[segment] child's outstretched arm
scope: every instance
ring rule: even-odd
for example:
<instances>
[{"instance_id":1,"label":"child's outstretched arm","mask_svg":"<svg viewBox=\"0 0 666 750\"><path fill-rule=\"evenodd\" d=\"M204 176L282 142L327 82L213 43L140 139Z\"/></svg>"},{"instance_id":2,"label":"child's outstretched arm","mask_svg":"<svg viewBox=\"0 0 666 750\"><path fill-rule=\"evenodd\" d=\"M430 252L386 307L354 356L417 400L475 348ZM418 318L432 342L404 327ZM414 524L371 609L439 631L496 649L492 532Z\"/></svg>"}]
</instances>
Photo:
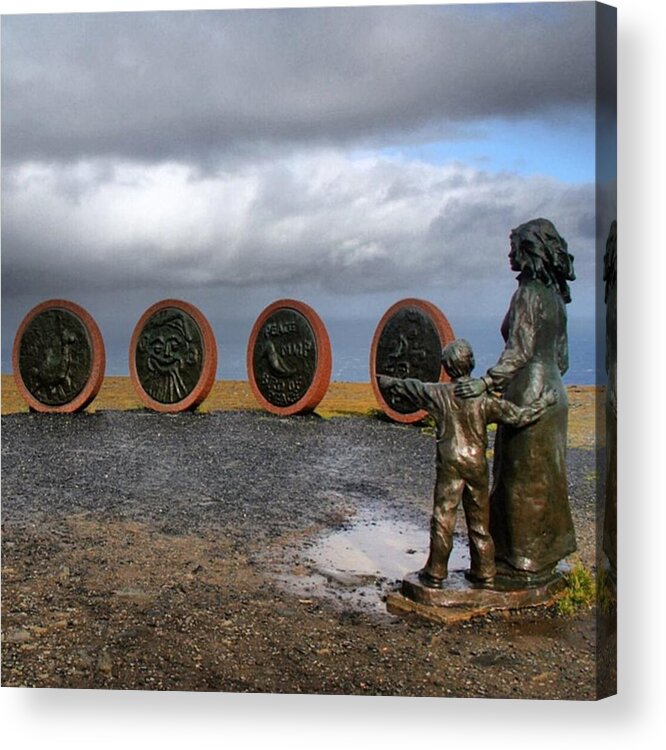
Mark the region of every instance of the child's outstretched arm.
<instances>
[{"instance_id":1,"label":"child's outstretched arm","mask_svg":"<svg viewBox=\"0 0 666 750\"><path fill-rule=\"evenodd\" d=\"M489 397L489 407L487 411L488 422L498 422L517 427L525 427L537 421L548 407L556 403L558 399L557 393L552 389L548 389L528 406L520 407L502 398Z\"/></svg>"},{"instance_id":2,"label":"child's outstretched arm","mask_svg":"<svg viewBox=\"0 0 666 750\"><path fill-rule=\"evenodd\" d=\"M378 384L382 390L404 397L411 405L417 409L425 409L429 411L433 408L437 408L437 404L430 392L429 386L434 385L424 383L418 379L410 378L405 379L395 378L384 375L376 375Z\"/></svg>"}]
</instances>

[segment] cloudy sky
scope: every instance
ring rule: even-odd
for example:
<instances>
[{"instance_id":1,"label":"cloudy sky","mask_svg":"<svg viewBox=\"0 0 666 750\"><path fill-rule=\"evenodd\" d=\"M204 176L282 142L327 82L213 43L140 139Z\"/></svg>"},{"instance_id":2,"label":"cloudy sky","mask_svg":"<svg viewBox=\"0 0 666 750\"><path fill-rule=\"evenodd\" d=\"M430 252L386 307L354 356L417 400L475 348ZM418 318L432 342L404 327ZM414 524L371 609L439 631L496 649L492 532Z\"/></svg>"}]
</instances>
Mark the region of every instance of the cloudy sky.
<instances>
[{"instance_id":1,"label":"cloudy sky","mask_svg":"<svg viewBox=\"0 0 666 750\"><path fill-rule=\"evenodd\" d=\"M45 298L66 297L86 307L100 324L109 352L109 373L126 374L126 349L134 323L149 304L171 295L196 303L213 323L220 347L219 377L237 377L238 355L260 310L278 297L294 297L310 303L334 331L334 354L356 339L364 362L374 326L388 306L406 295L430 299L446 313L457 332L471 337L481 319L497 330L516 283L507 263L508 235L513 226L540 215L553 220L576 257L577 276L570 313L573 322L589 320L594 308L595 176L595 21L593 3L5 16L2 20L2 371L11 371L10 350L17 325L30 307Z\"/></svg>"}]
</instances>

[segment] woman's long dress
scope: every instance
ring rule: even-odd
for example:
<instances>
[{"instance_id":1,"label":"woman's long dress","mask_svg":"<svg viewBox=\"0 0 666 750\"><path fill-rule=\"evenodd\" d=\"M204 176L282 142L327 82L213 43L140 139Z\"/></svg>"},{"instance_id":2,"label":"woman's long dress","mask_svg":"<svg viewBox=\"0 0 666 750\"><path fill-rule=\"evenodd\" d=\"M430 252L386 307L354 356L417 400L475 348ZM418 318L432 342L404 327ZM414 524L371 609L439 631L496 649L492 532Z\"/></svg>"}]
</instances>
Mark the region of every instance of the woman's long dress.
<instances>
[{"instance_id":1,"label":"woman's long dress","mask_svg":"<svg viewBox=\"0 0 666 750\"><path fill-rule=\"evenodd\" d=\"M528 405L547 388L557 391L558 401L533 425L522 428L499 425L495 446L490 530L495 543L497 559L522 572L532 574L548 570L577 548L568 497L566 462L568 400L561 376L568 367L567 321L564 301L556 291L537 279L520 280L502 326L505 348L497 364L488 371L495 388L503 392L504 397L520 406Z\"/></svg>"},{"instance_id":2,"label":"woman's long dress","mask_svg":"<svg viewBox=\"0 0 666 750\"><path fill-rule=\"evenodd\" d=\"M603 540L603 548L611 565L612 574L617 575L617 288L614 284L609 290L607 302L606 323L606 367L608 378L606 389L606 477Z\"/></svg>"}]
</instances>

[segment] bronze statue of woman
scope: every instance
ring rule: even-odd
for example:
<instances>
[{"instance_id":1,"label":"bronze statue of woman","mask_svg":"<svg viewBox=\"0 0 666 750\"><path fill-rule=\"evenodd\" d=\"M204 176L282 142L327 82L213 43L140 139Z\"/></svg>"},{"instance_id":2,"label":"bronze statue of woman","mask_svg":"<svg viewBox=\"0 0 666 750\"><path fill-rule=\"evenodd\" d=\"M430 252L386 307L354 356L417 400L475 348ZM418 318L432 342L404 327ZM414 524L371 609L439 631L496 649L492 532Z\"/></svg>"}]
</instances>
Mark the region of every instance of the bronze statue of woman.
<instances>
[{"instance_id":1,"label":"bronze statue of woman","mask_svg":"<svg viewBox=\"0 0 666 750\"><path fill-rule=\"evenodd\" d=\"M574 280L573 257L567 250L567 244L550 221L540 218L525 223L511 232L509 258L511 269L518 273L518 286L501 327L505 348L498 361L484 376L458 385L456 395L469 398L486 390L499 392L518 406L525 406L540 396L545 389L554 389L558 396L557 405L531 426L520 428L502 425L498 429L494 450L493 483L490 498L491 515L490 530L495 544L499 578L517 586L535 585L550 578L558 562L577 548L568 497L566 465L568 398L561 377L568 368L567 318L565 305L571 300L568 282Z\"/></svg>"},{"instance_id":2,"label":"bronze statue of woman","mask_svg":"<svg viewBox=\"0 0 666 750\"><path fill-rule=\"evenodd\" d=\"M606 369L608 379L606 389L606 477L603 540L603 547L610 565L610 574L614 580L617 576L617 222L613 221L610 228L604 260L604 272L606 312Z\"/></svg>"}]
</instances>

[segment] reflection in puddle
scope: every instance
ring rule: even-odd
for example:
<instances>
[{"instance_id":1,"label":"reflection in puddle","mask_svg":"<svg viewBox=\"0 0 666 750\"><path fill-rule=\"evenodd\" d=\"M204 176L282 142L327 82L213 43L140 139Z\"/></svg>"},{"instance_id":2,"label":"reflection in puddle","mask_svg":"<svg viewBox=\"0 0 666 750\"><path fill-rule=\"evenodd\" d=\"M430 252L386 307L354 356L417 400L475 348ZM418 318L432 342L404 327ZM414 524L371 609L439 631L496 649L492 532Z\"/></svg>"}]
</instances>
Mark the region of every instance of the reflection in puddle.
<instances>
[{"instance_id":1,"label":"reflection in puddle","mask_svg":"<svg viewBox=\"0 0 666 750\"><path fill-rule=\"evenodd\" d=\"M398 588L400 582L407 573L420 569L426 562L429 544L429 527L427 522L422 526L406 521L400 521L365 512L358 515L344 528L312 540L296 551L296 558L291 567L284 569L278 580L289 590L301 597L323 597L334 600L345 607L386 616L384 598L387 593ZM470 563L466 539L456 535L449 565L450 570L467 569Z\"/></svg>"}]
</instances>

